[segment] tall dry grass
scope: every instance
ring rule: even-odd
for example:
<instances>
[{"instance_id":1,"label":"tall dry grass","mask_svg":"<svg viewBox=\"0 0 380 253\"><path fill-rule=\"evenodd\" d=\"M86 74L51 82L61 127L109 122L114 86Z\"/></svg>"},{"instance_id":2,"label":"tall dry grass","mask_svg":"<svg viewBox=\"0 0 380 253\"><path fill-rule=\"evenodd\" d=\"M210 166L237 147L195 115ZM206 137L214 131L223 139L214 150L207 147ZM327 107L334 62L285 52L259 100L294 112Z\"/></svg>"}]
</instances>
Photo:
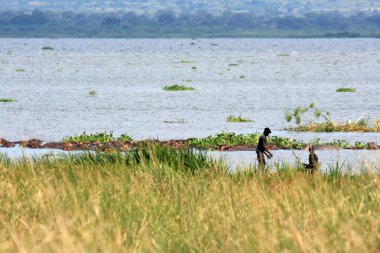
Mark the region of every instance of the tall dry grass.
<instances>
[{"instance_id":1,"label":"tall dry grass","mask_svg":"<svg viewBox=\"0 0 380 253\"><path fill-rule=\"evenodd\" d=\"M344 175L339 173L308 175L291 168L282 168L276 172L243 171L229 174L223 162L207 159L204 155L188 151L175 151L160 147L146 147L129 154L90 154L60 158L21 159L14 161L4 158L0 159L0 252L197 252L378 252L380 248L380 177L375 173L364 173L360 175Z\"/></svg>"}]
</instances>

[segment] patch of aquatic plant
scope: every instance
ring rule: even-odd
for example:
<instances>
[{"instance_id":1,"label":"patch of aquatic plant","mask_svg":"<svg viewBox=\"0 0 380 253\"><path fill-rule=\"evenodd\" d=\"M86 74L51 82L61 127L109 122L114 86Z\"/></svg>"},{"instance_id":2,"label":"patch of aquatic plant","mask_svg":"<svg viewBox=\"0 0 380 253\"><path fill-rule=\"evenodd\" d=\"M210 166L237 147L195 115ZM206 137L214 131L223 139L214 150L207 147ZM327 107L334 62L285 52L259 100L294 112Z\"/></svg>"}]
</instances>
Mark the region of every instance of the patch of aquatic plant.
<instances>
[{"instance_id":1,"label":"patch of aquatic plant","mask_svg":"<svg viewBox=\"0 0 380 253\"><path fill-rule=\"evenodd\" d=\"M370 121L372 120L361 117L355 121L349 120L344 123L340 122L336 122L331 119L329 112L325 112L315 107L314 103L312 103L306 107L297 107L294 111L288 112L285 115L286 120L289 122L293 122L298 126L289 128L289 130L297 131L320 132L380 132L380 127L379 120Z\"/></svg>"},{"instance_id":2,"label":"patch of aquatic plant","mask_svg":"<svg viewBox=\"0 0 380 253\"><path fill-rule=\"evenodd\" d=\"M16 72L25 72L27 70L20 68L15 69Z\"/></svg>"},{"instance_id":3,"label":"patch of aquatic plant","mask_svg":"<svg viewBox=\"0 0 380 253\"><path fill-rule=\"evenodd\" d=\"M193 64L197 62L186 60L181 60L180 63L183 64Z\"/></svg>"},{"instance_id":4,"label":"patch of aquatic plant","mask_svg":"<svg viewBox=\"0 0 380 253\"><path fill-rule=\"evenodd\" d=\"M96 91L90 91L89 94L91 96L96 96L97 95Z\"/></svg>"},{"instance_id":5,"label":"patch of aquatic plant","mask_svg":"<svg viewBox=\"0 0 380 253\"><path fill-rule=\"evenodd\" d=\"M173 124L184 124L188 122L183 118L179 118L179 119L172 121L164 121L164 123Z\"/></svg>"},{"instance_id":6,"label":"patch of aquatic plant","mask_svg":"<svg viewBox=\"0 0 380 253\"><path fill-rule=\"evenodd\" d=\"M200 148L214 148L218 146L225 145L233 146L244 145L248 145L253 146L257 145L259 139L261 135L260 133L247 134L243 134L227 133L223 132L218 134L209 136L205 138L201 138L188 140L187 144L193 146ZM281 137L273 136L268 138L268 142L273 143L280 148L287 148L298 149L306 145L302 142L301 142L285 137Z\"/></svg>"},{"instance_id":7,"label":"patch of aquatic plant","mask_svg":"<svg viewBox=\"0 0 380 253\"><path fill-rule=\"evenodd\" d=\"M232 63L227 66L232 67L236 67L240 65L237 63Z\"/></svg>"},{"instance_id":8,"label":"patch of aquatic plant","mask_svg":"<svg viewBox=\"0 0 380 253\"><path fill-rule=\"evenodd\" d=\"M280 53L276 55L279 57L288 57L291 55L287 53Z\"/></svg>"},{"instance_id":9,"label":"patch of aquatic plant","mask_svg":"<svg viewBox=\"0 0 380 253\"><path fill-rule=\"evenodd\" d=\"M0 102L3 103L8 103L17 102L17 100L13 99L0 98Z\"/></svg>"},{"instance_id":10,"label":"patch of aquatic plant","mask_svg":"<svg viewBox=\"0 0 380 253\"><path fill-rule=\"evenodd\" d=\"M234 133L227 133L224 132L209 136L205 138L200 138L189 140L188 139L188 144L194 146L202 148L211 148L222 145L229 145L233 146L242 145L253 145L257 144L258 138L259 140L260 135L259 133L249 134L244 135L242 134L239 135Z\"/></svg>"},{"instance_id":11,"label":"patch of aquatic plant","mask_svg":"<svg viewBox=\"0 0 380 253\"><path fill-rule=\"evenodd\" d=\"M132 142L133 140L133 138L127 134L124 134L120 135L117 139L117 141L128 142Z\"/></svg>"},{"instance_id":12,"label":"patch of aquatic plant","mask_svg":"<svg viewBox=\"0 0 380 253\"><path fill-rule=\"evenodd\" d=\"M71 136L66 136L68 137L64 138L63 142L71 142L80 143L78 142L86 143L95 142L97 141L105 143L107 142L111 142L115 140L114 135L113 137L113 132L107 132L91 134L87 134L86 132L83 132L83 134Z\"/></svg>"},{"instance_id":13,"label":"patch of aquatic plant","mask_svg":"<svg viewBox=\"0 0 380 253\"><path fill-rule=\"evenodd\" d=\"M54 48L49 46L45 46L40 49L42 50L54 50Z\"/></svg>"},{"instance_id":14,"label":"patch of aquatic plant","mask_svg":"<svg viewBox=\"0 0 380 253\"><path fill-rule=\"evenodd\" d=\"M163 88L166 91L189 91L196 90L192 87L184 86L183 85L179 85L175 84L177 85L168 85Z\"/></svg>"},{"instance_id":15,"label":"patch of aquatic plant","mask_svg":"<svg viewBox=\"0 0 380 253\"><path fill-rule=\"evenodd\" d=\"M301 141L298 141L294 139L286 137L284 137L272 136L268 138L268 142L274 143L274 144L280 148L285 149L300 149L304 147L305 145L306 144Z\"/></svg>"},{"instance_id":16,"label":"patch of aquatic plant","mask_svg":"<svg viewBox=\"0 0 380 253\"><path fill-rule=\"evenodd\" d=\"M347 141L345 140L335 140L326 144L327 145L334 146L342 148L349 148L353 146Z\"/></svg>"},{"instance_id":17,"label":"patch of aquatic plant","mask_svg":"<svg viewBox=\"0 0 380 253\"><path fill-rule=\"evenodd\" d=\"M340 88L339 88L335 91L338 92L356 92L356 88L342 87Z\"/></svg>"},{"instance_id":18,"label":"patch of aquatic plant","mask_svg":"<svg viewBox=\"0 0 380 253\"><path fill-rule=\"evenodd\" d=\"M192 70L195 71L197 70L197 67L193 66L195 67L192 67Z\"/></svg>"},{"instance_id":19,"label":"patch of aquatic plant","mask_svg":"<svg viewBox=\"0 0 380 253\"><path fill-rule=\"evenodd\" d=\"M252 120L248 119L242 118L240 114L240 116L235 116L231 115L227 118L227 122L236 123L252 122L253 122Z\"/></svg>"},{"instance_id":20,"label":"patch of aquatic plant","mask_svg":"<svg viewBox=\"0 0 380 253\"><path fill-rule=\"evenodd\" d=\"M245 75L242 75L238 78L242 79L245 79Z\"/></svg>"},{"instance_id":21,"label":"patch of aquatic plant","mask_svg":"<svg viewBox=\"0 0 380 253\"><path fill-rule=\"evenodd\" d=\"M359 149L364 149L368 147L368 144L364 142L355 142L355 147Z\"/></svg>"},{"instance_id":22,"label":"patch of aquatic plant","mask_svg":"<svg viewBox=\"0 0 380 253\"><path fill-rule=\"evenodd\" d=\"M108 143L106 142L118 141L129 142L133 141L132 137L126 134L123 134L117 138L115 137L114 136L112 130L110 133L106 132L91 134L87 134L85 131L83 134L71 136L67 136L63 141L64 142L85 143L96 142Z\"/></svg>"}]
</instances>

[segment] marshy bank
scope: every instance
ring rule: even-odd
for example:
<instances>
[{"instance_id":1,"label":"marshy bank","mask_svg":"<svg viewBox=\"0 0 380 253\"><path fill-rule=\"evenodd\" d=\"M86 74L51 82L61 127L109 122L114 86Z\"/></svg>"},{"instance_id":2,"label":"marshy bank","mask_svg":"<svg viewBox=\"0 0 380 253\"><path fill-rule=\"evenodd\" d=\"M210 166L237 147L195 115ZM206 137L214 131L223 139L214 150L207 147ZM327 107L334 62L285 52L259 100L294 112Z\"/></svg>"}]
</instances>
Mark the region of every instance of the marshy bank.
<instances>
[{"instance_id":1,"label":"marshy bank","mask_svg":"<svg viewBox=\"0 0 380 253\"><path fill-rule=\"evenodd\" d=\"M0 202L1 238L0 251L7 252L13 251L40 252L62 251L77 252L125 252L136 251L183 252L198 251L205 252L216 251L267 252L290 251L323 251L374 252L380 247L377 229L380 225L380 208L378 201L380 195L379 174L370 168L362 174L346 173L333 169L327 173L305 174L290 166L282 165L275 171L242 170L230 174L223 161L211 159L199 152L177 150L160 146L145 146L135 152L123 154L117 152L105 153L89 153L49 158L11 160L0 156Z\"/></svg>"},{"instance_id":2,"label":"marshy bank","mask_svg":"<svg viewBox=\"0 0 380 253\"><path fill-rule=\"evenodd\" d=\"M83 134L65 137L62 141L45 143L38 139L34 139L22 141L10 141L0 138L0 147L7 148L12 148L18 146L28 148L42 149L47 148L51 149L72 150L129 150L144 144L161 144L178 149L189 148L194 148L206 150L233 151L250 151L255 150L261 133L243 134L229 133L223 132L203 138L192 138L184 140L164 140L162 141L157 139L135 140L128 134L122 134L118 137L114 136L113 132L103 132L91 134L83 133ZM320 139L315 139L309 142L300 141L292 138L276 136L270 136L268 139L268 148L271 150L305 150L310 146L314 146L316 150L337 150L342 149L361 150L365 149L372 150L376 150L380 148L376 142L364 142L356 141L355 143L345 140L335 140L331 142L322 143Z\"/></svg>"}]
</instances>

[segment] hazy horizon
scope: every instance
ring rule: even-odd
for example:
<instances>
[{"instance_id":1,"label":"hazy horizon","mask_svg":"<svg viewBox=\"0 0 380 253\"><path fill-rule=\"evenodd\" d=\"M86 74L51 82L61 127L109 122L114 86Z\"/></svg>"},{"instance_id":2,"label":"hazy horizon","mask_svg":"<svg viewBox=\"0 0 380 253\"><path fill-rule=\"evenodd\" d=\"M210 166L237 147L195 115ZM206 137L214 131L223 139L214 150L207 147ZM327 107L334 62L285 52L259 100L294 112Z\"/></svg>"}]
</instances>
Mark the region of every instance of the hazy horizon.
<instances>
[{"instance_id":1,"label":"hazy horizon","mask_svg":"<svg viewBox=\"0 0 380 253\"><path fill-rule=\"evenodd\" d=\"M380 0L364 0L359 2L347 0L343 1L329 0L305 1L307 0L291 1L259 0L212 0L208 1L196 0L136 0L132 1L114 0L107 1L91 0L72 0L68 1L50 0L33 1L25 0L0 0L0 4L3 11L11 10L12 11L30 11L37 8L42 10L57 11L90 12L122 12L133 11L147 14L163 9L170 9L178 13L188 12L202 10L215 14L227 11L239 12L252 11L262 15L301 15L308 12L314 12L337 11L350 14L365 11L376 11L380 10Z\"/></svg>"}]
</instances>

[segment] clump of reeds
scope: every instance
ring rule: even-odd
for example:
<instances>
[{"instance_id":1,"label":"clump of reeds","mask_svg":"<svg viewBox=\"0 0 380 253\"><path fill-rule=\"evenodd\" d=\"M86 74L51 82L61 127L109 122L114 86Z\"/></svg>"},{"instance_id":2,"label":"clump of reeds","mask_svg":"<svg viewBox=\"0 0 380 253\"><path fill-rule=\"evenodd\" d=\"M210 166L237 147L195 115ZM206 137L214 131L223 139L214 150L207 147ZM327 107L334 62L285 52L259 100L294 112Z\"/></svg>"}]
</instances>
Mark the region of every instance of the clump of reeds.
<instances>
[{"instance_id":1,"label":"clump of reeds","mask_svg":"<svg viewBox=\"0 0 380 253\"><path fill-rule=\"evenodd\" d=\"M234 123L242 123L253 122L252 120L241 117L241 115L237 116L230 115L229 117L228 115L227 122Z\"/></svg>"},{"instance_id":2,"label":"clump of reeds","mask_svg":"<svg viewBox=\"0 0 380 253\"><path fill-rule=\"evenodd\" d=\"M192 87L191 87L180 85L174 84L176 85L168 85L163 88L166 91L191 91L196 90Z\"/></svg>"},{"instance_id":3,"label":"clump of reeds","mask_svg":"<svg viewBox=\"0 0 380 253\"><path fill-rule=\"evenodd\" d=\"M88 153L58 157L46 156L42 158L13 160L0 155L0 231L2 252L129 252L133 251L172 252L213 252L217 251L234 252L312 252L316 251L377 252L379 247L378 229L380 225L378 197L380 193L378 173L369 170L361 174L345 173L341 165L337 164L325 173L309 174L300 172L297 166L278 164L271 170L244 169L229 172L224 162L212 160L205 155L191 150L176 151L163 146L143 146L131 152L123 153Z\"/></svg>"},{"instance_id":4,"label":"clump of reeds","mask_svg":"<svg viewBox=\"0 0 380 253\"><path fill-rule=\"evenodd\" d=\"M96 91L90 91L89 94L91 96L96 96L97 95Z\"/></svg>"}]
</instances>

